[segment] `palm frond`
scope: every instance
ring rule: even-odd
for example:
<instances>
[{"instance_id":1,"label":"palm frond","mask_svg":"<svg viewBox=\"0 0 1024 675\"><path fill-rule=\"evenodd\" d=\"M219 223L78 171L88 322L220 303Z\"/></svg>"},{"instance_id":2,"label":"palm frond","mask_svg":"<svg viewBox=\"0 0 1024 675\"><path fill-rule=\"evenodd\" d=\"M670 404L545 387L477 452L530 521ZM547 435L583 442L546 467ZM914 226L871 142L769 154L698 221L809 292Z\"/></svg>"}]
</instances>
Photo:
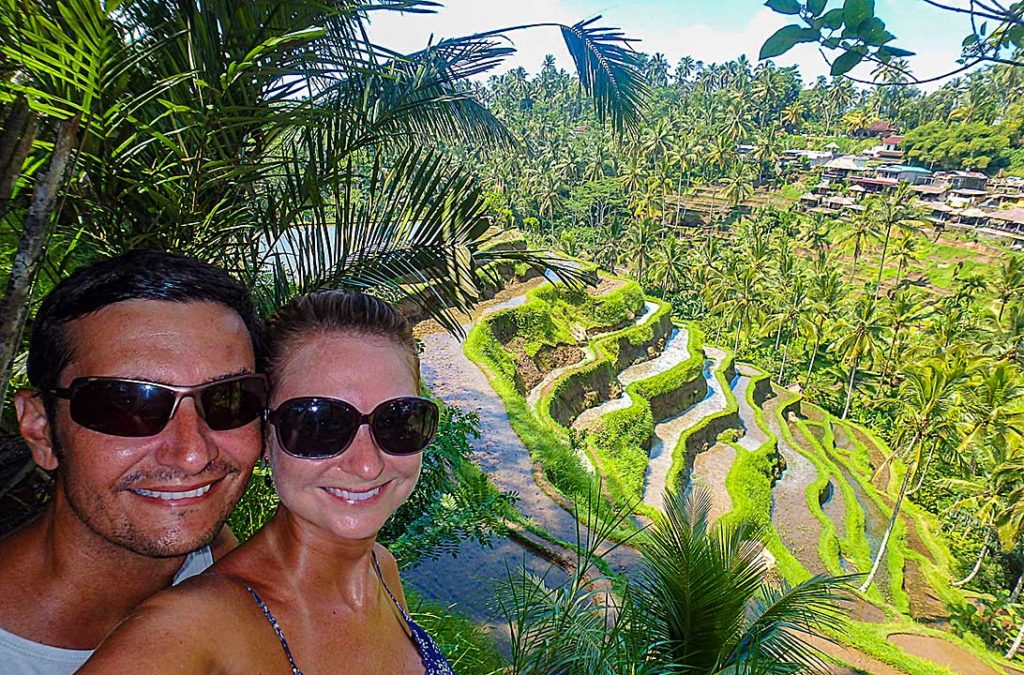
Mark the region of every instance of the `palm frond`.
<instances>
[{"instance_id":1,"label":"palm frond","mask_svg":"<svg viewBox=\"0 0 1024 675\"><path fill-rule=\"evenodd\" d=\"M639 127L648 94L647 84L642 75L638 54L630 48L630 40L618 29L592 25L602 17L598 16L571 26L562 26L562 34L566 45L575 63L582 87L592 97L599 120L610 120L613 127L617 132L634 131Z\"/></svg>"},{"instance_id":2,"label":"palm frond","mask_svg":"<svg viewBox=\"0 0 1024 675\"><path fill-rule=\"evenodd\" d=\"M851 584L858 576L833 577L818 575L791 588L787 588L774 584L765 584L762 597L756 600L752 611L753 618L727 661L731 665L753 662L769 662L790 670L781 670L772 672L791 672L794 666L816 672L827 672L827 665L819 651L804 642L801 636L810 634L830 639L827 632L841 633L846 624L845 616L839 602L853 600Z\"/></svg>"}]
</instances>

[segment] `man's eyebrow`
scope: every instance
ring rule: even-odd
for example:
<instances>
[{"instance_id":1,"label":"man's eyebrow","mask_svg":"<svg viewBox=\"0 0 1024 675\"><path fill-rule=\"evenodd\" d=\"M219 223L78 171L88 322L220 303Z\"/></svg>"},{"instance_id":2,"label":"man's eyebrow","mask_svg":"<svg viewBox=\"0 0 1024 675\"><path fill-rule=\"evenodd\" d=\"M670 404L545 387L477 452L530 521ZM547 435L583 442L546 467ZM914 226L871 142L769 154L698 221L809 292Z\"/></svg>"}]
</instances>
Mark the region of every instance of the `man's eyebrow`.
<instances>
[{"instance_id":1,"label":"man's eyebrow","mask_svg":"<svg viewBox=\"0 0 1024 675\"><path fill-rule=\"evenodd\" d=\"M179 386L200 386L237 377L244 375L254 374L253 370L249 368L243 368L237 371L220 375L196 384L184 385L179 385L171 383L161 379L150 376L134 375L125 376L124 379L145 382L162 385L170 387Z\"/></svg>"}]
</instances>

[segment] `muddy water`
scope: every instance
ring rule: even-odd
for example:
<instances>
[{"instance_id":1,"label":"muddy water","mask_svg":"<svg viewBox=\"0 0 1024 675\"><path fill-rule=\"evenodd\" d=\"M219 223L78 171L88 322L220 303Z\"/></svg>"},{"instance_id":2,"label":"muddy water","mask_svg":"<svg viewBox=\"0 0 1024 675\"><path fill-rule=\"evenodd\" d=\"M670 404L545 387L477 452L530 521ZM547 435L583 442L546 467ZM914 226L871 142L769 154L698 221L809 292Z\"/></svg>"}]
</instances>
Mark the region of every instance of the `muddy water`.
<instances>
[{"instance_id":1,"label":"muddy water","mask_svg":"<svg viewBox=\"0 0 1024 675\"><path fill-rule=\"evenodd\" d=\"M713 372L719 369L725 354L712 348L706 348L704 353L712 358L706 359L703 374L708 386L708 392L704 399L677 415L669 418L656 425L645 481L644 494L644 503L654 508L662 508L663 496L672 462L673 453L683 432L704 417L725 408L726 398Z\"/></svg>"},{"instance_id":2,"label":"muddy water","mask_svg":"<svg viewBox=\"0 0 1024 675\"><path fill-rule=\"evenodd\" d=\"M865 529L864 533L869 546L872 562L880 546L881 540L888 525L888 519L877 505L865 492L850 470L842 462L837 462L844 480L849 484L854 494L855 500L861 505L864 515ZM875 583L886 598L891 599L890 583L887 560L883 560L875 577ZM870 568L860 571L866 574Z\"/></svg>"},{"instance_id":3,"label":"muddy water","mask_svg":"<svg viewBox=\"0 0 1024 675\"><path fill-rule=\"evenodd\" d=\"M486 472L498 489L517 493L519 511L557 538L569 542L576 542L578 528L573 516L550 498L533 480L533 463L528 450L513 430L502 401L491 388L483 372L464 355L460 341L446 332L423 335L422 377L433 392L447 403L478 414L483 433L481 439L472 439L474 462ZM551 566L547 561L508 539L498 539L492 549L485 549L476 544L464 542L459 548L459 558L446 555L403 573L403 578L432 599L455 605L461 610L492 624L499 619L488 607L492 578L505 578L506 564L517 570L525 558L529 569L540 574ZM636 566L639 556L632 550L621 546L605 558L613 568L622 571ZM521 304L525 298L520 295L487 308L486 313ZM564 579L564 573L554 570L550 578L555 581Z\"/></svg>"},{"instance_id":4,"label":"muddy water","mask_svg":"<svg viewBox=\"0 0 1024 675\"><path fill-rule=\"evenodd\" d=\"M737 442L740 446L749 451L756 451L767 441L768 437L757 421L755 413L747 398L747 391L752 382L751 375L759 374L757 370L745 365L737 367L737 379L733 389L738 405L738 412L744 434Z\"/></svg>"},{"instance_id":5,"label":"muddy water","mask_svg":"<svg viewBox=\"0 0 1024 675\"><path fill-rule=\"evenodd\" d=\"M813 463L792 447L784 438L776 413L780 396L765 401L764 414L767 425L778 439L778 449L786 463L786 468L774 487L772 497L772 522L783 542L800 562L813 574L826 572L817 549L822 525L810 510L806 498L807 487L817 478L817 470Z\"/></svg>"},{"instance_id":6,"label":"muddy water","mask_svg":"<svg viewBox=\"0 0 1024 675\"><path fill-rule=\"evenodd\" d=\"M656 358L633 365L625 369L619 374L618 379L623 386L648 378L666 371L689 358L690 353L688 348L689 336L687 329L677 327L672 330L667 339L662 353Z\"/></svg>"}]
</instances>

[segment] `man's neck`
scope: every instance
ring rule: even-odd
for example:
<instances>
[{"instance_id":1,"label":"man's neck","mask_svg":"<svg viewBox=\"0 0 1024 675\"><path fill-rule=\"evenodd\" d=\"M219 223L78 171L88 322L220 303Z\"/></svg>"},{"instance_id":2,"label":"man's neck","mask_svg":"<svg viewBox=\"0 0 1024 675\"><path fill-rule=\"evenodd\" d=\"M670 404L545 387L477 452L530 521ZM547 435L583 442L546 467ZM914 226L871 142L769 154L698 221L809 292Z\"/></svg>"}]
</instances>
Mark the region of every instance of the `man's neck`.
<instances>
[{"instance_id":1,"label":"man's neck","mask_svg":"<svg viewBox=\"0 0 1024 675\"><path fill-rule=\"evenodd\" d=\"M6 561L0 567L0 627L25 638L48 645L72 649L92 649L142 601L169 586L184 557L154 558L134 553L108 541L90 530L65 503L51 503L40 517L0 543L0 560Z\"/></svg>"}]
</instances>

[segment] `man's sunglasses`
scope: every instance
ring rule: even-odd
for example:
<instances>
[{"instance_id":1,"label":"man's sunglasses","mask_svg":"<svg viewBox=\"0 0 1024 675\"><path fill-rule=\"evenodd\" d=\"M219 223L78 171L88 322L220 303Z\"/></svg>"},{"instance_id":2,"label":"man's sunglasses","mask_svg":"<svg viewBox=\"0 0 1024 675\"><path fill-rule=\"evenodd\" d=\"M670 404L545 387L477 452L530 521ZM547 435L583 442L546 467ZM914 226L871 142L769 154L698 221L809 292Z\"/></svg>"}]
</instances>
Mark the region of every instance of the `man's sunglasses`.
<instances>
[{"instance_id":1,"label":"man's sunglasses","mask_svg":"<svg viewBox=\"0 0 1024 675\"><path fill-rule=\"evenodd\" d=\"M383 452L393 455L411 455L421 452L429 445L437 430L439 415L438 406L428 399L417 397L404 397L386 400L366 415L344 400L321 397L290 398L267 413L267 421L275 426L277 439L282 449L288 454L298 458L321 459L338 456L350 446L362 425L368 424L374 441Z\"/></svg>"},{"instance_id":2,"label":"man's sunglasses","mask_svg":"<svg viewBox=\"0 0 1024 675\"><path fill-rule=\"evenodd\" d=\"M175 386L135 380L106 377L91 377L75 378L68 387L47 390L51 395L70 400L70 415L73 421L86 428L108 435L124 437L144 437L159 434L175 414L182 399L188 397L194 400L197 412L211 430L220 431L241 427L260 418L266 406L269 387L264 374L247 374L194 386Z\"/></svg>"}]
</instances>

